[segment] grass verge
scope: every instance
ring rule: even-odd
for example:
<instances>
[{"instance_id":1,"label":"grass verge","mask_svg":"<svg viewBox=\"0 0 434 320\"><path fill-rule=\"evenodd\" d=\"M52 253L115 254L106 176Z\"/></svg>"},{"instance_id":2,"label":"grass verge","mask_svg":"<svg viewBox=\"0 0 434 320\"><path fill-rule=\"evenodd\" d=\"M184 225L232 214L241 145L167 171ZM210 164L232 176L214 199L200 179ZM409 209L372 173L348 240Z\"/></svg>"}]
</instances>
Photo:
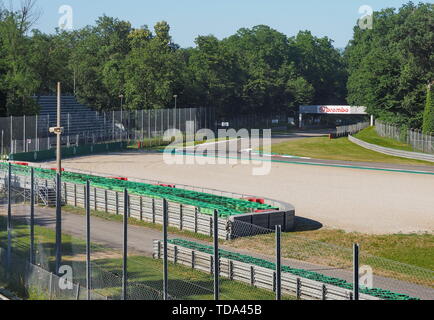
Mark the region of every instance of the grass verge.
<instances>
[{"instance_id":1,"label":"grass verge","mask_svg":"<svg viewBox=\"0 0 434 320\"><path fill-rule=\"evenodd\" d=\"M206 235L196 233L189 231L183 231L178 229L174 227L168 226L168 232L180 236L198 240L203 241L211 242L212 238ZM91 210L91 215L105 220L112 221L123 222L123 215L117 215L100 211ZM128 218L128 224L152 229L157 230L162 232L162 225L158 224L155 224L151 222L141 221L135 218ZM61 209L69 213L81 215L85 215L85 209L68 205L64 205Z\"/></svg>"},{"instance_id":2,"label":"grass verge","mask_svg":"<svg viewBox=\"0 0 434 320\"><path fill-rule=\"evenodd\" d=\"M412 165L434 165L434 163L423 161L395 157L375 152L361 147L349 141L346 137L335 139L330 139L327 137L315 137L313 138L309 138L289 141L273 145L271 149L273 153L285 155L289 155L329 160L359 161L364 162L373 162L399 164Z\"/></svg>"},{"instance_id":3,"label":"grass verge","mask_svg":"<svg viewBox=\"0 0 434 320\"><path fill-rule=\"evenodd\" d=\"M403 280L431 285L424 275L412 274L406 274L407 270L395 270L397 264L386 262L383 258L430 270L434 270L434 234L406 234L374 235L359 233L350 233L340 230L323 228L319 230L298 232L284 233L282 239L283 257L318 264L336 267L350 268L352 261L351 248L354 243L360 243L362 253L375 256L364 262L375 267L374 273ZM274 234L267 234L258 236L227 241L220 240L220 243L230 249L231 247L241 251L249 250L245 254L253 253L270 256L274 256ZM169 233L185 238L207 242L211 245L212 238L208 236L180 230L169 226ZM92 215L111 221L122 221L122 216L96 211L91 211ZM163 226L130 218L129 224L155 229L161 231ZM67 212L83 215L85 209L65 206Z\"/></svg>"},{"instance_id":4,"label":"grass verge","mask_svg":"<svg viewBox=\"0 0 434 320\"><path fill-rule=\"evenodd\" d=\"M395 149L407 151L414 151L411 145L397 141L393 139L388 138L379 136L374 127L370 127L361 131L353 136L368 143L374 144L380 146Z\"/></svg>"}]
</instances>

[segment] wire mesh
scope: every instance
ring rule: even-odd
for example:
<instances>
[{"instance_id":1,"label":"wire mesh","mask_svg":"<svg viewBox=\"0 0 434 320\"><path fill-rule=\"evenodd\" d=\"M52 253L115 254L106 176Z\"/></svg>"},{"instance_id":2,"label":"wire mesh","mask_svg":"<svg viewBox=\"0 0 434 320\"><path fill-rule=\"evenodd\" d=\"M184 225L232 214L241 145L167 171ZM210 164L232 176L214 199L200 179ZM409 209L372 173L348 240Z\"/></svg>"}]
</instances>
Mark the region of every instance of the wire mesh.
<instances>
[{"instance_id":1,"label":"wire mesh","mask_svg":"<svg viewBox=\"0 0 434 320\"><path fill-rule=\"evenodd\" d=\"M75 214L65 211L63 215L62 260L63 271L57 274L54 268L55 251L54 208L50 208L55 202L55 181L36 177L32 186L29 175L17 167L13 167L11 178L11 229L7 229L7 202L9 186L7 166L1 166L0 171L0 230L1 266L0 281L2 285L12 287L28 298L53 299L87 299L86 284L86 221L82 211L77 209ZM274 299L276 288L276 237L274 228L279 222L269 214L269 227L265 228L248 222L234 219L230 225L231 239L219 241L219 273L220 300L241 300ZM305 238L291 233L282 233L281 240L282 266L282 291L284 299L350 299L353 279L353 253L351 249ZM169 300L213 299L214 293L212 227L214 222L208 225L210 234L196 235L173 230L179 223L179 213L174 210L177 204L169 203L168 286ZM360 284L362 299L434 299L434 275L433 271L390 260L364 253L362 244L360 256ZM130 218L128 229L127 288L127 299L138 300L155 300L163 298L162 229L131 225L134 221ZM123 262L122 258L123 232L121 223L123 210L118 210L119 219L102 220L92 216L91 225L91 299L123 299ZM30 202L29 193L32 187L35 191L34 263L30 263ZM61 195L63 204L72 207L84 206L84 198L72 199L72 185L66 188L62 184ZM94 215L105 210L101 193L91 185L90 206ZM227 231L228 224L224 218L219 218L219 233ZM128 201L130 211L137 204L131 196ZM161 211L162 201L156 201L156 209ZM153 237L143 237L142 227ZM119 197L119 206L123 207L123 198Z\"/></svg>"},{"instance_id":2,"label":"wire mesh","mask_svg":"<svg viewBox=\"0 0 434 320\"><path fill-rule=\"evenodd\" d=\"M150 147L162 145L164 132L168 129L176 128L185 133L186 127L185 121L195 121L195 128L210 128L214 127L213 111L208 111L198 108L159 109L151 110L131 110L98 112L79 105L75 111L70 105L68 101L66 107L68 111L61 114L61 125L64 129L61 139L62 146L67 147L118 141L141 141L145 147ZM51 149L56 147L56 136L49 132L49 128L57 125L57 119L55 111L52 106L46 110L48 114L32 116L13 116L0 118L0 155L6 155L12 153L32 152Z\"/></svg>"},{"instance_id":3,"label":"wire mesh","mask_svg":"<svg viewBox=\"0 0 434 320\"><path fill-rule=\"evenodd\" d=\"M412 147L413 151L422 152L427 153L434 154L434 133L428 134L424 134L421 130L413 129L409 129L405 127L401 127L394 125L390 124L377 120L375 125L376 131L380 136L390 138L400 142L408 144Z\"/></svg>"}]
</instances>

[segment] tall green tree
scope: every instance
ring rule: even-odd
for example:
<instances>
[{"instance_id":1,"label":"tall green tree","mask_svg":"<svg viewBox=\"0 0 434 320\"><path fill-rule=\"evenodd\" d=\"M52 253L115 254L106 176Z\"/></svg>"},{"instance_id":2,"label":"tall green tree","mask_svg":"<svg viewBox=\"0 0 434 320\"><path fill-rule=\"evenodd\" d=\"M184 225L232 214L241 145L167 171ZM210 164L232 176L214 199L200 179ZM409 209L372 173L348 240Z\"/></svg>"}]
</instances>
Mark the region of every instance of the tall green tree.
<instances>
[{"instance_id":1,"label":"tall green tree","mask_svg":"<svg viewBox=\"0 0 434 320\"><path fill-rule=\"evenodd\" d=\"M366 105L369 112L380 118L414 127L421 127L423 114L426 83L434 77L434 53L432 49L434 45L434 5L430 3L421 3L417 5L410 2L397 10L392 8L373 13L373 29L362 30L357 25L354 29L354 38L349 44L345 52L349 75L348 86L348 100L351 104Z\"/></svg>"},{"instance_id":2,"label":"tall green tree","mask_svg":"<svg viewBox=\"0 0 434 320\"><path fill-rule=\"evenodd\" d=\"M1 71L0 74L0 97L3 100L4 106L0 107L4 115L20 115L25 113L34 114L37 110L36 105L31 97L35 92L37 88L38 82L37 78L28 63L31 53L28 49L30 40L26 35L31 27L34 20L32 12L33 1L25 1L21 8L15 11L2 10L0 14L0 41L1 45L0 54L1 61L0 66Z\"/></svg>"},{"instance_id":3,"label":"tall green tree","mask_svg":"<svg viewBox=\"0 0 434 320\"><path fill-rule=\"evenodd\" d=\"M283 34L265 25L260 25L250 29L242 28L234 35L222 41L224 45L237 57L238 63L242 71L242 77L240 81L242 85L241 90L241 97L243 101L243 109L240 111L249 112L254 112L260 114L266 114L290 111L291 110L295 111L296 103L303 101L308 104L312 99L312 95L311 84L306 81L297 70L295 63L295 53L290 44L290 40ZM305 88L300 87L302 81Z\"/></svg>"},{"instance_id":4,"label":"tall green tree","mask_svg":"<svg viewBox=\"0 0 434 320\"><path fill-rule=\"evenodd\" d=\"M343 57L339 51L333 47L333 41L327 37L319 38L315 37L308 31L300 31L293 40L292 47L295 53L296 66L298 71L308 83L310 83L314 89L313 103L318 104L342 104L346 103L346 90L347 74Z\"/></svg>"},{"instance_id":5,"label":"tall green tree","mask_svg":"<svg viewBox=\"0 0 434 320\"><path fill-rule=\"evenodd\" d=\"M75 32L76 44L72 53L70 63L76 78L76 94L82 101L99 109L108 109L119 108L120 102L119 95L123 94L125 90L124 85L124 64L125 58L130 50L128 37L131 31L131 26L129 22L119 20L111 17L103 16L98 19L94 28L89 26Z\"/></svg>"},{"instance_id":6,"label":"tall green tree","mask_svg":"<svg viewBox=\"0 0 434 320\"><path fill-rule=\"evenodd\" d=\"M173 95L176 94L182 97L182 79L181 75L185 70L185 65L181 56L178 51L178 46L172 42L171 37L169 33L170 29L169 25L164 21L156 24L154 28L154 35L146 27L140 30L136 30L131 33L129 39L132 49L126 58L125 65L125 90L128 107L132 109L147 108L159 108L168 107L173 100Z\"/></svg>"},{"instance_id":7,"label":"tall green tree","mask_svg":"<svg viewBox=\"0 0 434 320\"><path fill-rule=\"evenodd\" d=\"M213 36L200 36L195 39L196 47L189 52L188 63L188 71L191 75L190 83L191 89L191 98L198 104L204 107L208 107L212 106L217 108L219 114L225 114L235 109L241 105L240 95L241 97L241 83L243 79L243 72L239 66L237 58L223 43Z\"/></svg>"}]
</instances>

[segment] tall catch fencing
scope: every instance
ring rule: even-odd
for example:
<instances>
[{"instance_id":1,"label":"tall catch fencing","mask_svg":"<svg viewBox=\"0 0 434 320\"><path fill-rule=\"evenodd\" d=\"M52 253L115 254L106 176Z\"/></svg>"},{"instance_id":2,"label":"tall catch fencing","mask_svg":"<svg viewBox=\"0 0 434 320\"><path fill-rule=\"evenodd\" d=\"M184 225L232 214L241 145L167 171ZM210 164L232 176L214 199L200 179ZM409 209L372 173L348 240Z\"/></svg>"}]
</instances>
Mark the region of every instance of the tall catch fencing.
<instances>
[{"instance_id":1,"label":"tall catch fencing","mask_svg":"<svg viewBox=\"0 0 434 320\"><path fill-rule=\"evenodd\" d=\"M118 214L109 216L94 210L92 183L85 183L84 210L71 204L62 207L61 219L56 221L56 204L62 204L63 188L57 188L59 180L40 180L32 173L24 182L18 168L9 165L7 170L0 169L0 284L24 298L39 299L109 299L151 300L169 299L180 300L204 300L322 299L326 300L357 299L365 300L388 299L434 299L434 271L373 256L363 252L363 245L359 253L354 250L282 232L279 224L266 228L239 221L234 224L232 239L219 239L219 215L216 209L211 217L211 234L199 235L170 227L170 221L174 218L168 201L164 198L161 203L163 214L156 223L144 223L131 216L131 195L125 189L119 199L122 204Z\"/></svg>"},{"instance_id":2,"label":"tall catch fencing","mask_svg":"<svg viewBox=\"0 0 434 320\"><path fill-rule=\"evenodd\" d=\"M375 126L377 132L380 136L390 138L400 142L405 143L411 146L415 152L421 152L425 153L434 154L434 133L430 134L423 134L421 130L413 129L409 129L406 127L401 127L394 125L390 124L377 120Z\"/></svg>"},{"instance_id":3,"label":"tall catch fencing","mask_svg":"<svg viewBox=\"0 0 434 320\"><path fill-rule=\"evenodd\" d=\"M193 130L205 128L214 129L215 124L214 117L214 108L179 108L177 109L132 110L100 112L96 111L91 111L81 114L61 113L61 125L64 129L61 139L62 146L74 146L121 141L142 141L145 148L163 144L163 135L166 130L174 128L186 133L186 121L194 122ZM56 117L48 115L36 115L34 116L20 116L0 117L0 156L15 153L39 151L56 148L56 135L49 132L49 128L55 126Z\"/></svg>"},{"instance_id":4,"label":"tall catch fencing","mask_svg":"<svg viewBox=\"0 0 434 320\"><path fill-rule=\"evenodd\" d=\"M229 118L229 120L224 120L218 121L218 127L225 128L229 127L237 130L245 128L248 129L266 129L279 130L286 131L290 127L295 127L295 117L287 114L264 115L252 113L248 114ZM225 126L221 125L225 124Z\"/></svg>"},{"instance_id":5,"label":"tall catch fencing","mask_svg":"<svg viewBox=\"0 0 434 320\"><path fill-rule=\"evenodd\" d=\"M355 134L369 127L371 123L367 122L361 122L356 124L350 125L340 126L336 127L336 130L335 137L346 137L346 136Z\"/></svg>"}]
</instances>

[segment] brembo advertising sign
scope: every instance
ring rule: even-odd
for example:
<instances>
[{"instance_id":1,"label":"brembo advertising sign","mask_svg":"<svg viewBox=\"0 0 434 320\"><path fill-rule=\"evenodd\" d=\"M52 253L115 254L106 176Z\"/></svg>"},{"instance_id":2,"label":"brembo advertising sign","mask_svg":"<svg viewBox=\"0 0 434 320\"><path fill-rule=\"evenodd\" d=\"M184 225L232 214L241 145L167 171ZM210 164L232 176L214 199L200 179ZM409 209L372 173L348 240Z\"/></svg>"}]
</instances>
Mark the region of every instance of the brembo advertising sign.
<instances>
[{"instance_id":1,"label":"brembo advertising sign","mask_svg":"<svg viewBox=\"0 0 434 320\"><path fill-rule=\"evenodd\" d=\"M323 105L314 105L312 106L301 106L300 109L300 113L309 114L366 114L366 109L363 107L350 106L346 106L342 105L343 106Z\"/></svg>"},{"instance_id":2,"label":"brembo advertising sign","mask_svg":"<svg viewBox=\"0 0 434 320\"><path fill-rule=\"evenodd\" d=\"M340 114L351 113L351 108L348 106L319 106L319 112L317 113L323 113L330 114L328 113L335 114Z\"/></svg>"}]
</instances>

